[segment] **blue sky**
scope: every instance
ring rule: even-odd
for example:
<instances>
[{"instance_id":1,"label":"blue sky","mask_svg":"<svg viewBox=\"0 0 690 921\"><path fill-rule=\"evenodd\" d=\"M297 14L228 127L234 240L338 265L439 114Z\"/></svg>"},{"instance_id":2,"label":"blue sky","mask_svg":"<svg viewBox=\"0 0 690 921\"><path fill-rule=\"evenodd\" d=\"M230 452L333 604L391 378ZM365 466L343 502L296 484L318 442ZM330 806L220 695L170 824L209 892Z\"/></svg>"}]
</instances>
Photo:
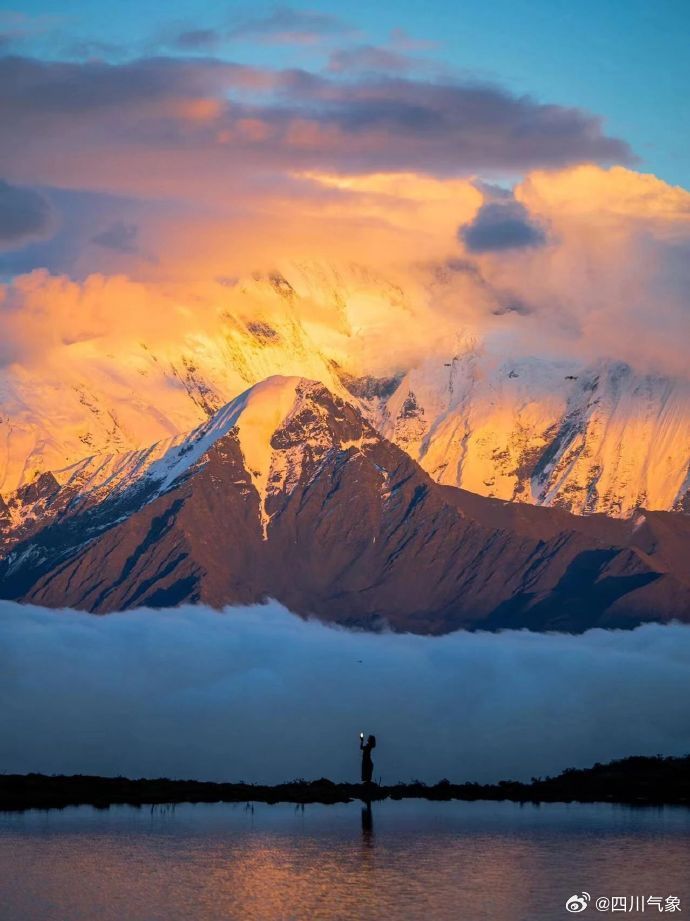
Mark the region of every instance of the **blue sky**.
<instances>
[{"instance_id":1,"label":"blue sky","mask_svg":"<svg viewBox=\"0 0 690 921\"><path fill-rule=\"evenodd\" d=\"M345 11L343 4L324 0L294 9L330 15L352 26L352 33L328 37L314 45L281 45L252 38L232 41L217 51L223 57L263 66L318 65L319 56L334 45L389 44L392 30L402 30L421 45L408 53L446 65L455 74L499 83L513 92L531 94L541 101L581 107L604 118L606 133L626 139L639 159L639 169L652 171L669 182L690 186L690 159L687 154L690 119L686 96L690 81L690 55L686 54L690 25L690 4L681 0L582 0L576 4L569 0L495 0L491 5L481 0L399 0L395 3L355 4ZM160 37L177 29L221 27L233 20L269 15L276 7L200 0L174 0L168 5L129 0L106 4L92 0L22 0L21 15L30 18L25 26L30 35L18 49L50 57L61 57L68 53L70 40L112 43L135 55L153 51ZM16 29L18 9L7 6L0 22L0 32Z\"/></svg>"}]
</instances>

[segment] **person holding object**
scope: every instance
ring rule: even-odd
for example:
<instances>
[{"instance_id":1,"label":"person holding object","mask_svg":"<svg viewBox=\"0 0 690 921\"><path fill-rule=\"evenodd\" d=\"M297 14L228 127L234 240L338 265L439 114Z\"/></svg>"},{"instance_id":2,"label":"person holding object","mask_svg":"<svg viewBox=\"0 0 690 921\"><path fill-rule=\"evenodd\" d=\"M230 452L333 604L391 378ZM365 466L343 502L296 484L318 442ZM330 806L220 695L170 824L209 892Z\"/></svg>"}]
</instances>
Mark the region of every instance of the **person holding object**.
<instances>
[{"instance_id":1,"label":"person holding object","mask_svg":"<svg viewBox=\"0 0 690 921\"><path fill-rule=\"evenodd\" d=\"M365 744L364 739L364 733L360 731L360 749L362 752L362 758L361 777L362 783L371 783L373 774L373 764L371 754L372 749L376 747L376 739L374 735L369 735Z\"/></svg>"}]
</instances>

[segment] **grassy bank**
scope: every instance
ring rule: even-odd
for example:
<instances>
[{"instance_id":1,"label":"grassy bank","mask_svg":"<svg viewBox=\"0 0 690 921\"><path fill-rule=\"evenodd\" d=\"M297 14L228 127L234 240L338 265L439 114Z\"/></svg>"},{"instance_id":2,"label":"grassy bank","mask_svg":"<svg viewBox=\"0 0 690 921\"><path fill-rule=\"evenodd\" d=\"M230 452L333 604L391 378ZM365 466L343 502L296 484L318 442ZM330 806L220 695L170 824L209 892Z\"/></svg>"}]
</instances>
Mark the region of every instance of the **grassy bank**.
<instances>
[{"instance_id":1,"label":"grassy bank","mask_svg":"<svg viewBox=\"0 0 690 921\"><path fill-rule=\"evenodd\" d=\"M88 804L100 808L118 804L140 806L152 804L194 802L332 803L388 799L421 798L432 800L507 800L519 802L604 802L649 805L675 804L690 805L690 756L676 757L632 757L585 769L571 769L551 778L535 778L530 782L505 781L495 784L462 783L456 784L443 780L433 786L417 782L384 786L356 784L338 784L324 778L313 781L300 780L272 786L238 783L217 783L186 780L110 778L80 775L69 776L25 775L0 775L0 810L13 811L35 808L44 809Z\"/></svg>"}]
</instances>

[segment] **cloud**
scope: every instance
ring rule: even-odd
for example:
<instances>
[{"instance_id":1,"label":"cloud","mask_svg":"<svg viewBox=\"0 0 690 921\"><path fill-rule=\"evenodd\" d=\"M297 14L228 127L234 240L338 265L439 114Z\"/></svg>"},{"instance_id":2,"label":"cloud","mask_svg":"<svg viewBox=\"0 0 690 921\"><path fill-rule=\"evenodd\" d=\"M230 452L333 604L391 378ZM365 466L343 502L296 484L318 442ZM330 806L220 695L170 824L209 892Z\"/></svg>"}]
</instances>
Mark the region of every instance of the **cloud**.
<instances>
[{"instance_id":1,"label":"cloud","mask_svg":"<svg viewBox=\"0 0 690 921\"><path fill-rule=\"evenodd\" d=\"M92 39L70 39L65 41L64 54L68 59L89 59L93 60L126 59L132 51L126 45Z\"/></svg>"},{"instance_id":2,"label":"cloud","mask_svg":"<svg viewBox=\"0 0 690 921\"><path fill-rule=\"evenodd\" d=\"M439 48L441 44L439 41L420 38L412 35L402 28L395 28L390 31L389 44L401 51L430 51Z\"/></svg>"},{"instance_id":3,"label":"cloud","mask_svg":"<svg viewBox=\"0 0 690 921\"><path fill-rule=\"evenodd\" d=\"M554 166L585 159L626 161L631 154L623 142L604 137L595 119L578 110L537 103L527 97L516 97L495 86L432 82L399 78L372 78L353 85L323 84L310 88L308 95L323 103L322 121L349 133L356 153L363 138L375 167L398 169L412 166L441 174L460 174L477 170L528 169L532 163L541 159ZM358 169L355 155L353 172Z\"/></svg>"},{"instance_id":4,"label":"cloud","mask_svg":"<svg viewBox=\"0 0 690 921\"><path fill-rule=\"evenodd\" d=\"M61 22L61 17L52 15L43 15L31 16L15 10L0 10L0 50L7 46L11 46L23 43L24 41L51 31Z\"/></svg>"},{"instance_id":5,"label":"cloud","mask_svg":"<svg viewBox=\"0 0 690 921\"><path fill-rule=\"evenodd\" d=\"M327 68L330 72L350 75L357 72L382 73L405 73L419 66L419 62L408 55L397 50L369 45L361 45L356 47L339 49L332 52L329 58Z\"/></svg>"},{"instance_id":6,"label":"cloud","mask_svg":"<svg viewBox=\"0 0 690 921\"><path fill-rule=\"evenodd\" d=\"M522 779L631 754L685 754L690 734L690 627L649 625L630 632L592 631L581 636L516 633L458 633L438 638L349 632L299 620L274 603L258 608L227 609L222 615L194 606L162 612L142 611L101 617L0 602L0 759L4 770L161 776L277 782L296 777L358 778L358 731L376 733L375 775L387 783L415 778L492 781L513 776Z\"/></svg>"},{"instance_id":7,"label":"cloud","mask_svg":"<svg viewBox=\"0 0 690 921\"><path fill-rule=\"evenodd\" d=\"M125 254L135 254L139 252L139 248L137 240L139 231L137 224L128 224L122 221L116 221L109 226L92 237L90 240L100 246Z\"/></svg>"},{"instance_id":8,"label":"cloud","mask_svg":"<svg viewBox=\"0 0 690 921\"><path fill-rule=\"evenodd\" d=\"M147 247L154 243L159 262L86 244L69 277L36 270L0 287L0 359L4 414L13 420L12 436L0 445L0 491L9 491L40 468L56 469L83 456L88 442L125 449L192 428L204 418L195 400L196 388L208 388L222 404L268 373L305 374L333 386L330 360L354 374L388 377L424 364L437 381L450 357L474 351L467 364L479 379L504 362L528 359L567 361L575 374L598 373L592 366L602 359L628 363L638 376L639 388L659 386L642 375L679 376L679 383L669 383L669 439L683 438L686 405L690 272L690 194L629 170L580 167L556 173L530 174L512 194L551 235L548 246L467 254L456 238L457 224L470 224L490 194L473 181L440 179L414 173L353 175L314 173L297 175L289 193L271 188L237 205L237 197L217 194L218 210L173 208L156 213L150 204L104 199L84 216L83 241L114 220L138 224ZM259 320L280 331L281 340L262 352L246 352L246 320ZM537 374L528 412L533 419L551 418L551 396L542 391ZM288 302L261 278L279 271L296 293ZM64 198L55 200L63 213L79 211Z\"/></svg>"},{"instance_id":9,"label":"cloud","mask_svg":"<svg viewBox=\"0 0 690 921\"><path fill-rule=\"evenodd\" d=\"M49 236L30 240L20 249L0 251L0 276L11 277L30 272L39 266L56 275L66 273L78 280L96 272L120 271L130 263L142 266L142 254L123 254L107 248L90 245L93 235L119 222L136 225L152 250L155 242L149 235L150 229L162 215L169 221L171 214L166 202L154 202L49 186L43 186L41 192L49 202L55 218L52 222Z\"/></svg>"},{"instance_id":10,"label":"cloud","mask_svg":"<svg viewBox=\"0 0 690 921\"><path fill-rule=\"evenodd\" d=\"M50 234L53 227L53 216L50 204L42 194L32 189L15 186L0 179L0 248L14 249L33 239L39 239Z\"/></svg>"},{"instance_id":11,"label":"cloud","mask_svg":"<svg viewBox=\"0 0 690 921\"><path fill-rule=\"evenodd\" d=\"M458 233L467 250L472 253L496 252L505 250L538 247L545 244L547 238L543 227L533 220L524 205L513 200L505 200L497 202L489 202L482 205L471 223L463 225Z\"/></svg>"},{"instance_id":12,"label":"cloud","mask_svg":"<svg viewBox=\"0 0 690 921\"><path fill-rule=\"evenodd\" d=\"M314 10L297 10L287 6L277 6L267 13L256 15L235 15L230 21L216 27L190 27L177 32L169 40L162 42L166 46L193 52L214 51L221 47L241 41L257 41L268 44L309 45L335 38L341 39L355 37L359 32L339 17Z\"/></svg>"},{"instance_id":13,"label":"cloud","mask_svg":"<svg viewBox=\"0 0 690 921\"><path fill-rule=\"evenodd\" d=\"M417 329L440 330L448 342L464 330L511 356L537 356L589 363L601 359L622 359L641 373L689 375L684 347L690 325L687 291L690 284L690 193L649 176L619 167L578 166L567 170L529 173L512 191L465 180L436 179L411 173L357 176L316 173L305 174L341 196L322 202L320 216L324 222L358 214L363 233L370 233L374 223L389 230L375 251L368 239L361 258L370 261L367 250L395 276L394 256L408 265L407 277L401 274L401 287L410 293ZM432 278L420 292L409 279L416 276L420 280L423 262L432 266ZM465 245L451 246L458 224L464 229ZM419 347L433 353L432 345L424 338ZM390 329L400 332L391 312Z\"/></svg>"},{"instance_id":14,"label":"cloud","mask_svg":"<svg viewBox=\"0 0 690 921\"><path fill-rule=\"evenodd\" d=\"M560 210L569 215L607 215L632 216L636 218L681 219L690 220L690 192L678 186L670 185L652 174L643 174L619 166L602 171L589 163L570 170L558 177L542 171L536 171L522 181L516 191L516 196L526 204L554 210Z\"/></svg>"},{"instance_id":15,"label":"cloud","mask_svg":"<svg viewBox=\"0 0 690 921\"><path fill-rule=\"evenodd\" d=\"M12 285L0 286L0 318L4 332L0 344L0 365L19 364L31 371L35 383L43 375L70 391L65 382L71 368L95 382L97 365L111 349L120 353L121 362L115 380L109 385L119 391L124 384L127 393L133 398L132 359L138 350L135 345L143 340L161 343L168 339L182 341L187 333L203 330L206 322L201 307L192 315L172 297L156 286L138 284L123 276L93 273L80 284L64 276L52 276L47 271L37 270L15 279ZM50 401L55 383L43 395ZM63 399L63 408L72 394Z\"/></svg>"},{"instance_id":16,"label":"cloud","mask_svg":"<svg viewBox=\"0 0 690 921\"><path fill-rule=\"evenodd\" d=\"M248 310L286 312L286 305L261 294L249 304L239 293L243 285L217 290L216 277L250 280L253 272L281 270L300 294L290 306L291 317L306 325L312 348L357 373L394 374L444 350L459 336L469 335L511 355L574 360L589 363L605 357L625 361L642 373L688 375L684 348L689 320L686 292L690 283L690 217L688 193L629 170L579 167L572 170L531 174L511 192L491 190L464 179L441 179L410 172L355 175L317 172L294 173L285 187L238 189L237 195L215 194L215 209L163 208L106 200L85 226L84 241L113 223L135 224L149 247L154 240L159 260L99 247L85 247L68 280L38 271L4 287L4 352L36 374L59 375L60 362L92 378L94 369L61 348L84 319L97 314L100 350L117 355L122 379L139 351L137 326L144 312L151 322L145 341L169 344L173 354L190 349L201 374L216 375L207 342L222 342L226 330L220 314L238 317ZM531 224L549 230L549 245L467 252L457 240L457 226L473 225L488 199L491 203L525 207ZM112 271L129 273L130 278L108 278ZM227 400L239 391L222 387ZM104 383L108 400L114 399L110 384Z\"/></svg>"},{"instance_id":17,"label":"cloud","mask_svg":"<svg viewBox=\"0 0 690 921\"><path fill-rule=\"evenodd\" d=\"M46 117L96 115L100 112L107 113L120 107L133 107L129 112L136 112L136 102L145 104L155 101L186 99L214 93L220 94L229 88L251 88L271 81L270 75L253 68L214 59L193 60L168 58L143 58L119 64L91 60L82 62L44 61L26 57L13 56L0 59L0 74L3 79L3 92L0 96L0 111L28 119L40 115ZM5 80L15 80L13 85L5 84Z\"/></svg>"},{"instance_id":18,"label":"cloud","mask_svg":"<svg viewBox=\"0 0 690 921\"><path fill-rule=\"evenodd\" d=\"M351 81L297 69L273 71L210 58L148 58L116 64L94 61L48 62L16 57L0 59L0 117L14 128L0 137L0 153L12 167L11 180L121 194L217 201L219 187L239 193L251 182L281 184L294 170L317 170L350 173L422 171L440 176L556 168L581 161L626 162L633 156L624 141L604 135L599 119L585 112L514 95L497 86L370 75Z\"/></svg>"},{"instance_id":19,"label":"cloud","mask_svg":"<svg viewBox=\"0 0 690 921\"><path fill-rule=\"evenodd\" d=\"M687 359L680 344L687 339L690 317L687 293L690 283L690 193L649 176L619 167L606 170L587 165L556 173L536 172L527 176L514 190L515 199L527 209L531 221L549 228L550 246L474 254L484 276L496 288L510 288L530 309L530 316L511 329L513 347L521 351L563 354L587 360L598 357L619 357L643 372L688 376Z\"/></svg>"},{"instance_id":20,"label":"cloud","mask_svg":"<svg viewBox=\"0 0 690 921\"><path fill-rule=\"evenodd\" d=\"M172 42L173 46L185 51L207 51L216 49L223 44L224 36L217 30L213 28L195 28L181 31L174 38Z\"/></svg>"},{"instance_id":21,"label":"cloud","mask_svg":"<svg viewBox=\"0 0 690 921\"><path fill-rule=\"evenodd\" d=\"M315 10L299 10L286 6L277 6L266 15L238 17L228 32L230 37L241 38L257 38L267 42L300 44L311 43L332 36L346 36L356 34L356 30L339 17Z\"/></svg>"}]
</instances>

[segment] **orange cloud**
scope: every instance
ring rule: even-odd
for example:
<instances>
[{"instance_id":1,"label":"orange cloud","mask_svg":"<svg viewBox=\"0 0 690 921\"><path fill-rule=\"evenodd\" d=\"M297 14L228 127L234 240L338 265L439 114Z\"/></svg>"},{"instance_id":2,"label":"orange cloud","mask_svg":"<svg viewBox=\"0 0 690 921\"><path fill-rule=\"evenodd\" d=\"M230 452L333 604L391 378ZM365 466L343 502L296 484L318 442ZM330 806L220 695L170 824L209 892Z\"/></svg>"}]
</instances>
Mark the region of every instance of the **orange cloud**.
<instances>
[{"instance_id":1,"label":"orange cloud","mask_svg":"<svg viewBox=\"0 0 690 921\"><path fill-rule=\"evenodd\" d=\"M690 193L681 187L669 185L652 174L644 174L619 166L606 169L592 165L583 165L558 173L538 171L529 174L516 189L516 198L532 210L553 214L564 213L570 216L626 216L638 219L662 219L690 224Z\"/></svg>"},{"instance_id":2,"label":"orange cloud","mask_svg":"<svg viewBox=\"0 0 690 921\"><path fill-rule=\"evenodd\" d=\"M218 302L215 278L239 278L305 263L340 267L354 264L371 267L408 293L409 312L359 296L348 303L349 327L359 330L355 352L381 369L411 361L430 344L419 336L419 327L449 340L459 333L499 338L521 353L621 358L645 369L686 372L682 343L688 335L687 289L689 260L688 193L634 171L586 166L558 172L529 174L514 190L515 201L545 234L542 246L492 251L464 251L456 231L473 220L491 192L471 180L436 178L412 172L349 174L308 171L294 172L289 185L224 189L215 196L215 208L186 213L182 219L160 216L146 225L146 246L155 240L159 262L129 261L129 270L153 292L173 289L193 314L202 302ZM328 302L300 301L303 315L332 346L333 329L342 329L342 319ZM394 345L374 359L385 329L394 330ZM77 267L88 274L92 255L85 253ZM353 353L354 344L336 344Z\"/></svg>"},{"instance_id":3,"label":"orange cloud","mask_svg":"<svg viewBox=\"0 0 690 921\"><path fill-rule=\"evenodd\" d=\"M515 198L549 230L549 245L527 252L482 256L478 260L486 277L498 286L510 286L534 312L517 329L521 348L561 349L577 355L619 357L647 371L687 374L687 361L680 344L690 333L687 292L690 281L690 193L651 176L618 167L607 170L592 166L583 166L557 173L532 173L516 187Z\"/></svg>"},{"instance_id":4,"label":"orange cloud","mask_svg":"<svg viewBox=\"0 0 690 921\"><path fill-rule=\"evenodd\" d=\"M225 109L225 105L220 100L212 98L197 98L199 99L183 100L177 105L177 111L181 118L194 122L209 122L217 119Z\"/></svg>"},{"instance_id":5,"label":"orange cloud","mask_svg":"<svg viewBox=\"0 0 690 921\"><path fill-rule=\"evenodd\" d=\"M95 254L85 252L75 267L85 275L83 282L37 270L0 288L3 337L0 349L5 404L14 421L13 439L28 438L11 456L51 459L49 467L64 456L62 432L67 431L72 457L89 444L84 418L101 427L113 447L130 446L194 424L203 417L203 402L189 381L204 380L210 389L204 400L228 400L259 377L275 373L308 374L335 386L331 359L355 373L387 375L408 369L431 355L446 355L469 337L502 355L618 359L653 373L688 374L685 347L689 330L687 299L690 240L687 224L687 193L633 172L587 167L547 174L531 174L515 190L515 198L548 232L547 244L536 249L465 253L455 231L475 217L490 192L469 180L444 180L409 172L350 175L307 171L294 174L289 187L266 188L238 200L225 189L213 209L152 217L145 226L145 245L157 240L158 262L117 253L132 277L87 272ZM278 331L277 337L248 351L247 324L257 320ZM37 434L22 413L55 418L56 431ZM139 408L143 401L159 415L157 431L146 431ZM107 415L112 402L119 406L117 426Z\"/></svg>"},{"instance_id":6,"label":"orange cloud","mask_svg":"<svg viewBox=\"0 0 690 921\"><path fill-rule=\"evenodd\" d=\"M355 374L387 375L404 371L430 358L435 366L472 340L496 360L524 356L621 359L646 372L686 374L688 259L683 257L683 210L666 208L667 189L641 177L640 188L658 188L659 206L644 194L634 210L635 194L628 189L626 210L589 195L599 223L587 219L579 198L575 216L561 206L574 177L552 173L539 200L519 187L515 196L551 229L549 245L526 251L465 255L455 233L457 223L473 219L486 194L469 182L435 180L414 174L375 174L356 178L331 174L300 177L290 197L265 195L250 214L198 213L182 221L163 221L155 228L163 256L158 263L136 263L139 279L93 273L80 282L38 270L0 287L0 371L4 411L13 423L0 447L0 493L46 469L56 469L94 450L124 450L195 426L211 410L270 373L301 374L340 386L331 361ZM607 177L592 173L594 186ZM676 227L671 239L664 228Z\"/></svg>"}]
</instances>

